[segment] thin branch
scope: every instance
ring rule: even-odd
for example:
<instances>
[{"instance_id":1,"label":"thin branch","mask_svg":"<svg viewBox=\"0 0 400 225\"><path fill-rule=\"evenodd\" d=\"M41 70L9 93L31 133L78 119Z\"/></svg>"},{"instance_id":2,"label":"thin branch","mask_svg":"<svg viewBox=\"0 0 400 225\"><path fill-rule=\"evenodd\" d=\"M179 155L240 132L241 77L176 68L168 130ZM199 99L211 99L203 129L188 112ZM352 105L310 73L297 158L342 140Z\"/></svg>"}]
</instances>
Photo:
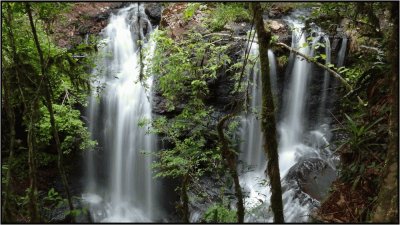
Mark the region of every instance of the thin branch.
<instances>
[{"instance_id":1,"label":"thin branch","mask_svg":"<svg viewBox=\"0 0 400 225\"><path fill-rule=\"evenodd\" d=\"M314 59L310 57L283 43L279 42L280 43L276 43L276 45L283 47L296 54L302 57L308 61L313 63L321 68L326 70L330 73L336 78L340 80L341 82L346 88L349 92L354 92L353 89L353 88L341 75L327 66L322 64L318 62ZM359 104L364 105L364 103L361 98L357 95L357 97Z\"/></svg>"}]
</instances>

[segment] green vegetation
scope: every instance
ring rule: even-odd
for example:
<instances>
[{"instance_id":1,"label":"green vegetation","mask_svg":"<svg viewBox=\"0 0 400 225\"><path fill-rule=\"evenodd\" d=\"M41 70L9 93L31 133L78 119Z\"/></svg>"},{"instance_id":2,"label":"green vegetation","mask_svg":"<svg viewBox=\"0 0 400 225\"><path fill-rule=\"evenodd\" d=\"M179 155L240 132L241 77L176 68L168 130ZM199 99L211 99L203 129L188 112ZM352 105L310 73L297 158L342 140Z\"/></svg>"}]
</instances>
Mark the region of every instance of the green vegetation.
<instances>
[{"instance_id":1,"label":"green vegetation","mask_svg":"<svg viewBox=\"0 0 400 225\"><path fill-rule=\"evenodd\" d=\"M250 12L249 11L244 9L245 3L229 3L231 4L217 3L216 8L212 10L212 16L210 19L209 25L210 29L214 31L218 31L222 29L228 22L247 22L251 20Z\"/></svg>"},{"instance_id":2,"label":"green vegetation","mask_svg":"<svg viewBox=\"0 0 400 225\"><path fill-rule=\"evenodd\" d=\"M166 106L167 110L176 114L173 118L160 117L153 122L153 132L162 135L164 140L171 144L172 148L163 150L156 154L159 159L153 166L158 172L156 176L166 177L181 178L182 182L180 189L182 193L181 208L184 221L188 222L188 200L187 191L199 177L215 172L219 173L222 167L221 156L218 143L205 143L217 134L209 131L213 129L212 118L213 108L205 105L205 101L209 93L207 82L217 79L217 71L226 63L231 63L226 53L228 46L219 46L204 39L200 33L193 32L183 41L177 42L167 36L164 31L158 31L153 35L158 44L149 73L159 74L159 89L167 101ZM186 102L185 106L181 109L174 107L181 102Z\"/></svg>"},{"instance_id":3,"label":"green vegetation","mask_svg":"<svg viewBox=\"0 0 400 225\"><path fill-rule=\"evenodd\" d=\"M188 3L187 7L184 12L183 14L183 18L185 21L189 21L194 15L197 10L201 5L200 3Z\"/></svg>"},{"instance_id":4,"label":"green vegetation","mask_svg":"<svg viewBox=\"0 0 400 225\"><path fill-rule=\"evenodd\" d=\"M54 165L58 161L57 154L48 152L53 140L50 105L55 109L56 119L55 123L62 138L61 147L64 153L78 152L82 149L91 148L96 143L90 140L88 131L81 119L81 113L76 107L86 105L86 98L89 88L89 76L87 71L91 64L91 57L77 59L72 56L76 54L90 54L94 48L88 45L81 45L68 50L56 46L51 38L54 22L64 12L70 8L71 4L61 3L28 4L24 3L9 3L2 3L2 22L4 29L2 33L2 67L3 75L2 84L4 88L3 96L7 96L8 104L3 106L8 113L9 118L14 118L16 123L28 133L6 139L2 138L2 145L10 146L10 153L9 162L2 161L3 165L7 166L7 175L2 170L2 176L8 178L4 181L8 187L2 190L2 195L7 199L3 206L2 221L15 221L16 212L27 211L31 222L38 222L43 221L37 210L40 206L37 200L38 191L37 178L37 173L43 169L48 170L47 166ZM22 194L26 190L28 196L21 201L14 197ZM15 127L12 123L7 133L13 135ZM26 186L25 177L30 179L30 187ZM10 179L15 176L21 179ZM16 112L22 110L22 114Z\"/></svg>"},{"instance_id":5,"label":"green vegetation","mask_svg":"<svg viewBox=\"0 0 400 225\"><path fill-rule=\"evenodd\" d=\"M77 110L75 110L67 106L54 104L55 118L57 124L59 124L58 129L61 137L65 137L61 141L61 147L64 154L69 154L73 150L81 150L90 149L95 146L96 142L90 139L90 135L82 120L80 120L81 113ZM50 121L49 114L45 107L42 107L40 110L42 116L38 124L38 140L40 145L48 146L52 138Z\"/></svg>"},{"instance_id":6,"label":"green vegetation","mask_svg":"<svg viewBox=\"0 0 400 225\"><path fill-rule=\"evenodd\" d=\"M393 30L398 22L398 18L393 17L393 7L398 8L395 3L369 3L335 3L321 4L315 8L309 21L316 21L319 25L333 34L337 33L337 27L331 24L339 24L344 18L344 33L340 33L349 37L349 49L346 67L335 68L355 90L346 94L340 105L340 109L342 121L340 129L348 134L348 138L342 142L337 151L341 157L340 174L339 182L335 184L333 194L322 204L322 209L328 208L332 206L338 193L342 193L350 190L358 194L352 194L353 198L347 199L348 204L353 204L351 212L341 216L347 221L359 222L364 221L396 221L398 212L392 210L390 205L397 196L391 184L391 196L386 195L390 204L386 205L388 212L385 216L382 210L377 214L376 208L381 204L378 200L378 194L385 190L384 180L377 174L384 174L385 166L390 158L394 156L393 152L398 152L398 147L394 147L388 137L398 136L398 133L389 133L390 126L398 126L398 120L390 117L395 110L391 107L398 107L398 100L389 103L388 98L398 99L398 94L389 93L393 88L389 89L388 81L398 76L398 72L391 69L398 60L398 55L393 55L391 51L397 51L393 44L398 45L398 40L392 36ZM366 100L367 107L361 107L353 104L355 94ZM382 26L382 21L391 21L392 25ZM364 201L359 201L356 196L363 196ZM334 220L328 218L325 222ZM326 212L322 210L321 216Z\"/></svg>"},{"instance_id":7,"label":"green vegetation","mask_svg":"<svg viewBox=\"0 0 400 225\"><path fill-rule=\"evenodd\" d=\"M315 56L307 60L330 72L342 82L334 87L336 111L332 112L335 128L332 132L339 137L334 154L340 157L339 176L332 186L330 195L322 201L320 209L312 216L319 222L387 222L398 223L398 2L333 2L293 3L209 3L193 2L189 3L162 3L170 15L162 15L164 20L170 19L174 22L151 33L156 46L153 58L142 62L139 82L153 75L155 84L152 90L161 99L158 106L163 112L152 120L145 118L132 122L148 128L148 133L157 134L164 148L153 154L155 160L152 165L155 179L165 179L174 182L179 200L176 204L180 222L189 222L190 206L198 203L205 206L200 221L210 223L244 222L245 213L253 214L258 208L243 208L246 194L240 185L238 167L243 164L238 159L240 141L238 135L241 113L249 111L260 118L265 142L264 150L268 160L268 182L261 182L263 186L271 185L271 209L262 209L266 213L274 213L274 222L284 222L277 146L279 135L275 134L275 114L281 111L276 106L280 96L272 96L269 81L269 66L266 52L270 49L278 51L277 63L280 70L285 70L289 63L289 46L270 30L265 30L266 16L271 11L278 18L295 9L312 7L311 15L306 20L306 28L313 22L329 34L339 47L344 34L348 39L345 66L337 68L333 63L325 65L327 55L321 53L325 46L322 42L315 45ZM80 157L85 151L94 149L98 144L96 140L92 140L84 114L91 89L91 81L101 79L91 72L101 44L93 34L87 43L75 44L76 37L83 38L85 31L92 32L91 27L79 21L69 23L72 17L80 17L85 20L96 19L96 29L102 29L105 6L93 7L98 3L30 2L2 2L1 64L2 68L2 130L1 135L2 163L1 167L2 223L38 223L49 222L48 215L54 210L64 209L65 223L74 223L76 217L91 217L85 207L75 208L71 201L81 201L70 193L71 178L68 171L80 168ZM248 109L250 80L245 71L252 68L260 57L262 76L262 110L258 112ZM260 54L250 56L247 45L255 34L248 27L257 30ZM208 187L203 182L207 177L222 182L214 184L219 193L211 198ZM217 98L229 99L229 105L217 106ZM91 13L82 13L80 9L94 7ZM149 55L149 49L140 49L140 55ZM228 29L226 25L234 22L240 25ZM287 85L285 77L277 77L278 81ZM66 26L64 36L60 35L61 26ZM358 104L357 98L362 99L366 105ZM338 53L333 49L333 62ZM145 40L139 40L140 47ZM313 37L306 39L311 42Z\"/></svg>"},{"instance_id":8,"label":"green vegetation","mask_svg":"<svg viewBox=\"0 0 400 225\"><path fill-rule=\"evenodd\" d=\"M222 205L220 205L216 204L209 208L207 210L204 215L205 222L210 223L234 223L236 220L236 212L228 209Z\"/></svg>"}]
</instances>

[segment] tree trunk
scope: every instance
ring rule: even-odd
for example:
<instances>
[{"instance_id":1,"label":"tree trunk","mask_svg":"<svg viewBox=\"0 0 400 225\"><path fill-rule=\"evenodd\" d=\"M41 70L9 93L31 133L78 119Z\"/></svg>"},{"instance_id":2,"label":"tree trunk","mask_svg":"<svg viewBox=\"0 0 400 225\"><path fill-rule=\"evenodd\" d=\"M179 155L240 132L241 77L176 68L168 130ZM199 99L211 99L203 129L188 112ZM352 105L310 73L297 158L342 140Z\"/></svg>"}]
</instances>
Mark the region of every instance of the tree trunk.
<instances>
[{"instance_id":1,"label":"tree trunk","mask_svg":"<svg viewBox=\"0 0 400 225\"><path fill-rule=\"evenodd\" d=\"M273 96L271 90L269 72L269 62L267 54L271 38L271 34L265 31L260 2L255 2L251 4L255 19L255 26L258 38L261 71L262 95L261 120L262 129L265 141L264 146L264 150L268 160L267 169L267 173L270 179L271 187L271 206L274 217L274 223L284 223L283 207L282 200L282 193L279 166L279 158L276 137L276 131Z\"/></svg>"},{"instance_id":2,"label":"tree trunk","mask_svg":"<svg viewBox=\"0 0 400 225\"><path fill-rule=\"evenodd\" d=\"M28 113L29 117L27 141L28 145L28 160L29 168L30 186L29 195L28 193L29 199L29 208L31 223L40 223L40 217L38 209L37 196L37 181L36 176L37 172L36 169L35 150L35 146L36 138L35 140L36 132L35 125L37 121L38 103L36 99L31 103L30 110Z\"/></svg>"},{"instance_id":3,"label":"tree trunk","mask_svg":"<svg viewBox=\"0 0 400 225\"><path fill-rule=\"evenodd\" d=\"M3 107L6 113L7 118L9 125L10 132L9 137L9 147L8 168L6 176L5 193L4 201L2 210L2 220L8 222L12 222L12 211L9 207L9 203L11 195L11 183L12 165L14 158L14 151L16 131L15 130L15 116L13 107L10 101L11 92L10 91L10 78L4 74L2 83L3 85L4 94L3 97Z\"/></svg>"},{"instance_id":4,"label":"tree trunk","mask_svg":"<svg viewBox=\"0 0 400 225\"><path fill-rule=\"evenodd\" d=\"M37 117L38 107L36 99L32 101L30 106L27 105L27 101L25 99L24 94L20 85L21 83L19 77L17 53L13 31L12 20L13 22L12 16L11 5L4 5L8 7L7 11L7 15L4 17L5 21L9 28L7 34L9 38L10 43L12 50L12 57L14 65L14 70L17 81L19 91L20 91L22 103L24 106L24 115L27 115L27 124L28 132L27 136L28 152L29 181L29 188L28 197L29 201L28 205L28 209L30 216L30 222L35 223L40 222L40 216L38 208L37 197L36 165L35 158L35 129L34 125L37 121ZM8 115L11 116L10 121L11 135L9 166L9 170L7 174L7 178L6 193L4 205L4 219L10 221L9 212L8 213L9 207L9 203L11 171L11 164L13 157L13 152L15 141L15 119L14 115ZM5 92L11 91L6 89L12 88L9 85L9 87L5 87ZM9 79L5 79L6 83L11 81ZM4 94L8 96L10 94Z\"/></svg>"},{"instance_id":5,"label":"tree trunk","mask_svg":"<svg viewBox=\"0 0 400 225\"><path fill-rule=\"evenodd\" d=\"M52 100L51 95L52 97L50 82L48 77L46 73L46 67L43 56L43 53L41 49L36 30L34 24L31 11L30 4L26 2L26 10L28 15L33 36L40 60L42 77L43 77L45 85L44 84L45 89L44 94L45 96L46 106L50 115L50 119L51 127L58 155L57 164L66 194L70 211L71 213L74 209L66 175L62 159L63 153L62 153L60 141L55 121L54 113L52 105ZM73 222L74 220L74 216L71 216Z\"/></svg>"},{"instance_id":6,"label":"tree trunk","mask_svg":"<svg viewBox=\"0 0 400 225\"><path fill-rule=\"evenodd\" d=\"M384 171L380 189L374 212L372 214L372 223L398 223L398 177L399 179L398 170L398 150L398 132L399 94L398 77L399 59L398 38L399 28L398 12L399 2L391 2L391 15L393 23L393 29L388 50L388 58L391 63L391 74L388 78L390 86L391 106L389 120L389 140L388 151L383 170Z\"/></svg>"},{"instance_id":7,"label":"tree trunk","mask_svg":"<svg viewBox=\"0 0 400 225\"><path fill-rule=\"evenodd\" d=\"M2 221L7 222L12 222L12 209L10 208L11 186L12 163L14 159L14 155L15 137L16 133L15 128L15 117L13 104L10 102L11 94L11 84L10 77L5 73L3 77L3 83L2 81L4 93L3 97L4 101L4 107L9 125L10 130L8 168L6 177L5 192L4 201L2 211ZM5 18L6 23L9 27L8 35L10 40L10 44L12 47L13 55L16 55L14 41L11 24L12 18L11 10L8 4L7 16Z\"/></svg>"},{"instance_id":8,"label":"tree trunk","mask_svg":"<svg viewBox=\"0 0 400 225\"><path fill-rule=\"evenodd\" d=\"M187 191L188 191L187 189L189 182L189 173L187 173L183 178L181 186L181 194L182 208L183 222L185 223L189 223L189 199Z\"/></svg>"},{"instance_id":9,"label":"tree trunk","mask_svg":"<svg viewBox=\"0 0 400 225\"><path fill-rule=\"evenodd\" d=\"M12 210L8 207L10 207L9 203L11 195L11 183L12 165L14 158L15 134L16 136L15 127L15 116L13 107L10 102L10 81L8 77L4 76L2 81L4 91L3 100L4 105L3 106L6 113L7 119L9 123L10 134L9 138L9 147L8 168L6 176L5 193L4 201L2 210L2 220L5 222L12 222Z\"/></svg>"},{"instance_id":10,"label":"tree trunk","mask_svg":"<svg viewBox=\"0 0 400 225\"><path fill-rule=\"evenodd\" d=\"M237 200L237 219L238 223L244 223L244 215L245 213L243 200L243 196L241 188L237 171L237 166L235 154L230 148L229 150L229 144L224 134L223 129L225 122L235 114L229 114L221 119L218 123L217 128L219 138L222 145L221 151L222 157L224 160L229 170L231 176L234 182L235 193Z\"/></svg>"}]
</instances>

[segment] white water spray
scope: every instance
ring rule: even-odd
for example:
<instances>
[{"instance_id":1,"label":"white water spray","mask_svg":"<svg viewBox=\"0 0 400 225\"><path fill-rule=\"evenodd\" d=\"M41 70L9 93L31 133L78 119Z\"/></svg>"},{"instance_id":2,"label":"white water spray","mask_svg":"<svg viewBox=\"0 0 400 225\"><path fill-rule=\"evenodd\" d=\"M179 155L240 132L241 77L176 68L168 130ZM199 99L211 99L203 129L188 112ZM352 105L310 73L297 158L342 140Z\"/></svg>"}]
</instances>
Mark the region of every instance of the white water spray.
<instances>
[{"instance_id":1,"label":"white water spray","mask_svg":"<svg viewBox=\"0 0 400 225\"><path fill-rule=\"evenodd\" d=\"M319 108L318 119L319 126L320 125L324 124L329 122L323 120L326 119L326 109L328 98L329 91L330 77L331 76L328 71L324 71L324 81L322 89L321 100ZM331 49L329 37L325 35L324 37L325 45L325 64L327 65L331 63Z\"/></svg>"},{"instance_id":2,"label":"white water spray","mask_svg":"<svg viewBox=\"0 0 400 225\"><path fill-rule=\"evenodd\" d=\"M99 152L88 153L87 193L83 197L90 205L90 209L94 222L150 222L154 219L156 192L150 166L152 160L150 156L142 154L141 151L152 152L156 148L154 135L146 134L146 127L140 127L138 122L142 119L151 119L151 95L145 92L151 92L152 81L151 77L145 81L146 85L150 90L145 89L139 79L140 68L137 41L140 34L142 40L146 36L145 29L149 32L151 27L143 8L138 8L137 4L133 4L128 7L122 9L115 15L111 15L109 23L102 33L104 47L101 51L97 66L94 72L99 78L98 83L94 83L93 89L101 89L100 99L96 99L96 90L94 90L90 101L89 113L90 131L100 140L104 140L102 152L104 157L101 162L94 158ZM96 174L97 170L105 170L106 180L100 185ZM154 50L154 43L148 42L150 51ZM139 13L141 21L137 21Z\"/></svg>"},{"instance_id":3,"label":"white water spray","mask_svg":"<svg viewBox=\"0 0 400 225\"><path fill-rule=\"evenodd\" d=\"M347 44L348 41L347 37L343 37L341 46L339 50L338 55L337 66L338 68L344 66L345 54L346 54Z\"/></svg>"},{"instance_id":4,"label":"white water spray","mask_svg":"<svg viewBox=\"0 0 400 225\"><path fill-rule=\"evenodd\" d=\"M290 59L293 66L290 73L290 80L289 87L285 90L287 94L284 99L282 111L284 115L281 121L278 121L277 126L280 135L279 148L278 146L280 170L281 179L285 177L293 166L297 163L300 158L311 157L321 158L317 142L324 142L319 145L328 144L329 140L325 136L326 129L319 131L308 130L305 123L307 116L304 112L307 105L307 98L308 94L307 89L312 75L311 64L301 57L293 54ZM242 120L242 131L241 138L243 142L240 147L241 151L240 159L246 164L252 166L253 170L243 174L240 178L242 187L247 195L245 202L246 208L250 210L246 215L245 222L273 222L272 212L268 211L270 203L270 187L264 182L269 180L265 177L266 162L262 147L263 139L259 119L260 114L250 114L244 116ZM296 197L296 191L299 188L285 179L282 180L284 212L285 222L302 222L309 221L307 215L312 207L311 203L306 203ZM307 33L303 30L304 24L295 19L288 18L288 22L293 25L293 30L292 47L297 49L303 54L313 57L315 52L315 48L323 36L321 32L317 31L317 35L313 40L310 47L307 43ZM255 68L252 72L251 100L251 108L259 109L261 102L261 82L259 69ZM276 69L274 65L275 62L269 51L271 82L271 86L276 85ZM330 62L330 50L329 41L325 37L327 62ZM310 146L305 143L305 135L315 136ZM253 44L252 52L257 50L258 46ZM325 85L329 85L329 80L327 80ZM273 94L277 89L273 87Z\"/></svg>"}]
</instances>

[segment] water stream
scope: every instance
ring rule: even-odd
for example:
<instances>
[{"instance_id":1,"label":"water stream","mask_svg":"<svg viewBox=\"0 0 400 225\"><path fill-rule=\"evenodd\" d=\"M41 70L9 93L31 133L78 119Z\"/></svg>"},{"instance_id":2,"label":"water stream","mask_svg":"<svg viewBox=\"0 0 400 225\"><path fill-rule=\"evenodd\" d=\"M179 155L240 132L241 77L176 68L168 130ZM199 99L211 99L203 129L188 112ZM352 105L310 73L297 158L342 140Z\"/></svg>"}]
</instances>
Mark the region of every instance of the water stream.
<instances>
[{"instance_id":1,"label":"water stream","mask_svg":"<svg viewBox=\"0 0 400 225\"><path fill-rule=\"evenodd\" d=\"M318 124L322 124L329 122L324 120L328 117L326 117L326 111L327 103L328 99L327 99L329 91L330 80L330 76L331 76L328 71L324 71L324 80L322 89L321 100L319 108L318 119ZM324 37L325 51L325 64L327 65L331 63L331 47L329 38L326 34Z\"/></svg>"},{"instance_id":2,"label":"water stream","mask_svg":"<svg viewBox=\"0 0 400 225\"><path fill-rule=\"evenodd\" d=\"M146 134L146 127L142 127L138 124L141 119L151 119L151 97L152 77L144 81L146 85L139 82L140 64L139 62L137 40L146 38L151 30L151 25L142 7L133 4L111 15L108 26L102 31L102 47L93 73L96 77L92 84L93 89L88 109L89 127L93 139L99 140L99 147L86 153L87 168L86 173L86 192L82 197L88 203L93 222L154 222L162 216L156 181L152 177L150 166L153 159L141 151L153 152L157 147L155 135ZM321 154L322 150L329 153L329 149L325 147L329 142L329 116L325 110L329 97L330 75L325 72L321 74L314 74L310 63L298 56L291 54L286 73L289 77L284 85L284 95L281 104L283 116L277 122L279 160L283 191L285 222L302 222L309 221L307 215L313 206L295 197L298 187L285 178L293 166L301 159L316 158L328 160L327 154ZM273 222L272 213L268 212L270 192L265 175L266 163L264 152L262 148L263 140L260 123L261 89L260 65L257 61L254 66L247 71L250 80L249 93L250 97L249 111L242 115L241 131L240 158L243 164L240 182L246 194L245 205L248 210L245 222ZM325 45L325 63L331 63L331 53L329 38L318 29L314 30L316 34L310 44L307 39L308 35L304 30L304 24L295 15L285 19L293 28L292 47L311 57L316 54L315 47L323 41ZM306 113L311 76L324 76L319 107L315 110L318 120L309 125L309 117ZM269 50L271 88L276 100L278 95L277 67L274 53ZM346 43L343 39L338 61L343 61ZM250 54L258 55L258 43L252 43ZM149 40L145 45L150 49L148 58L156 46ZM138 18L141 18L140 30L138 24Z\"/></svg>"},{"instance_id":3,"label":"water stream","mask_svg":"<svg viewBox=\"0 0 400 225\"><path fill-rule=\"evenodd\" d=\"M305 222L309 220L307 216L316 201L306 194L306 198L311 200L299 199L296 193L299 189L298 185L285 178L292 167L302 159L315 158L328 160L329 154L322 154L330 151L326 147L329 142L329 125L325 123L327 116L325 112L326 102L329 97L328 89L330 77L328 73L313 74L312 65L301 57L292 55L289 59L287 70L289 77L285 83L282 110L283 116L277 123L279 138L279 147L278 145L280 170L282 184L285 222ZM264 182L269 180L265 175L266 162L262 147L263 141L259 118L259 109L261 102L260 77L259 64L257 63L252 71L248 71L251 79L251 101L250 108L255 109L255 113L249 112L242 117L241 143L240 147L241 151L240 158L244 164L249 166L248 171L242 174L240 178L242 187L247 195L245 203L247 211L245 222L273 222L272 212L268 211L270 194L269 186ZM292 25L292 47L297 49L302 53L311 57L315 56L318 43L324 40L326 58L324 63L330 63L331 59L329 38L317 28L313 31L315 35L310 44L307 40L308 35L304 29L304 23L296 18L296 13L292 16L285 19ZM310 80L311 76L325 76L321 85L319 108L313 113L318 114L318 121L312 121L312 126L307 125L309 115L305 114L308 103ZM271 83L273 93L277 93L276 80L276 63L273 56L273 52L269 52ZM256 53L258 47L254 42L250 53ZM314 131L311 127L318 127Z\"/></svg>"},{"instance_id":4,"label":"water stream","mask_svg":"<svg viewBox=\"0 0 400 225\"><path fill-rule=\"evenodd\" d=\"M152 78L146 79L147 86L138 81L140 68L137 41L140 35L143 40L152 27L142 7L138 8L137 4L133 4L120 10L115 15L111 15L108 26L101 33L103 46L100 51L96 67L93 73L98 79L93 81L93 90L89 106L89 125L92 137L102 142L103 149L95 149L88 152L87 157L87 187L83 199L89 203L92 219L96 222L151 222L155 216L156 195L155 184L152 178L150 166L152 158L141 153L143 151L151 152L155 150L156 136L146 134L146 128L140 127L138 123L142 118L151 119L151 96L147 93L151 91ZM147 47L154 50L154 44L149 42ZM97 171L105 171L101 179ZM138 23L138 14L141 19L140 30ZM147 91L144 86L151 87ZM95 156L101 154L101 158Z\"/></svg>"},{"instance_id":5,"label":"water stream","mask_svg":"<svg viewBox=\"0 0 400 225\"><path fill-rule=\"evenodd\" d=\"M342 43L338 53L337 62L337 66L338 68L344 66L344 62L347 46L347 42L348 40L346 36L344 36L342 40Z\"/></svg>"}]
</instances>

